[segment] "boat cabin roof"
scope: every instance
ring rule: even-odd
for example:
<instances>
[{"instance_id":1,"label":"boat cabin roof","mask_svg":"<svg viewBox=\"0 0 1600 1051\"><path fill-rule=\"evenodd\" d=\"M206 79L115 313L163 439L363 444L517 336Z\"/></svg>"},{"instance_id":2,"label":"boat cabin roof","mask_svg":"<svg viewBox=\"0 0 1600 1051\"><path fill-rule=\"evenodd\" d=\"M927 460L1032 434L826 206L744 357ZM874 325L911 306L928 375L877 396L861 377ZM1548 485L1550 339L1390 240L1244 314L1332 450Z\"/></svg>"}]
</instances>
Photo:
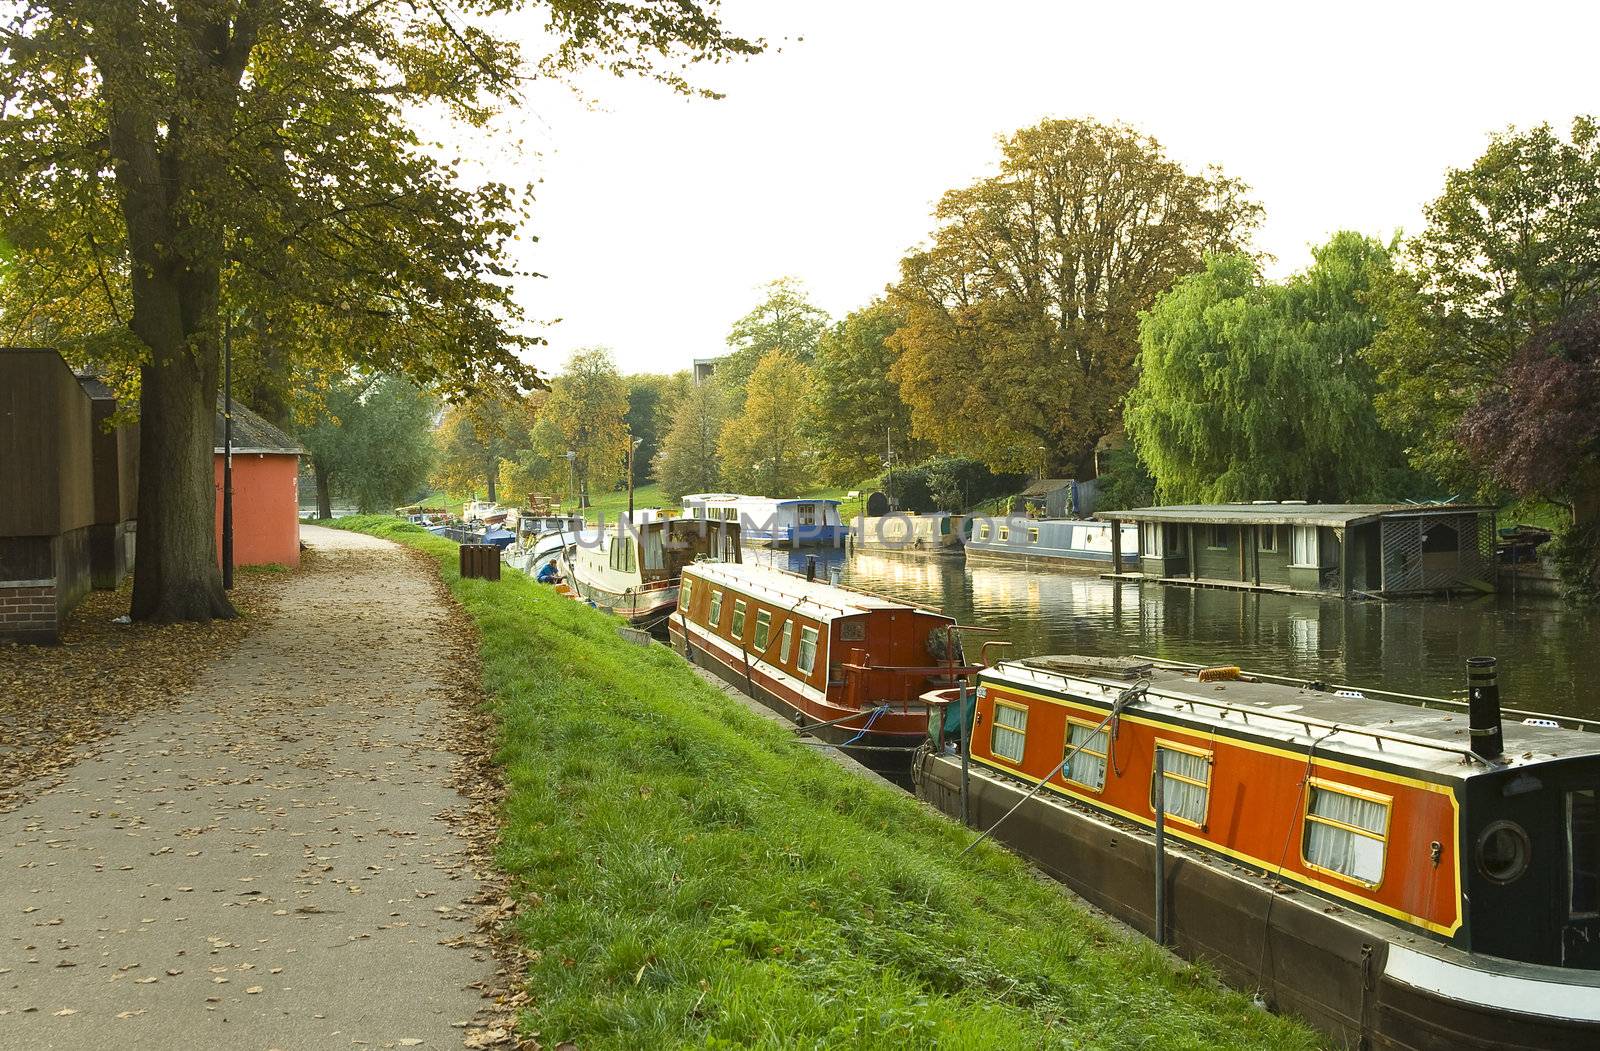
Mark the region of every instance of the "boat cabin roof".
<instances>
[{"instance_id":1,"label":"boat cabin roof","mask_svg":"<svg viewBox=\"0 0 1600 1051\"><path fill-rule=\"evenodd\" d=\"M1096 517L1105 520L1142 521L1226 525L1291 525L1343 528L1385 518L1449 515L1475 515L1492 510L1489 506L1460 504L1322 504L1258 502L1249 504L1208 504L1161 506L1099 513Z\"/></svg>"},{"instance_id":2,"label":"boat cabin roof","mask_svg":"<svg viewBox=\"0 0 1600 1051\"><path fill-rule=\"evenodd\" d=\"M1159 712L1206 732L1209 728L1278 742L1302 750L1314 742L1316 756L1382 762L1458 778L1584 756L1600 755L1600 734L1571 729L1528 725L1510 718L1503 719L1504 755L1492 762L1471 753L1467 712L1440 703L1434 708L1367 696L1354 689L1321 690L1306 683L1271 682L1245 675L1240 680L1199 682L1196 668L1141 659L1052 656L1005 661L983 673L984 681L1063 692L1109 704L1124 690L1141 679L1149 683L1145 697L1124 711L1131 715Z\"/></svg>"},{"instance_id":3,"label":"boat cabin roof","mask_svg":"<svg viewBox=\"0 0 1600 1051\"><path fill-rule=\"evenodd\" d=\"M895 601L821 581L807 581L803 576L762 565L700 562L688 568L712 586L722 586L773 602L800 614L824 621L885 610L902 610L923 613L931 612L914 605Z\"/></svg>"}]
</instances>

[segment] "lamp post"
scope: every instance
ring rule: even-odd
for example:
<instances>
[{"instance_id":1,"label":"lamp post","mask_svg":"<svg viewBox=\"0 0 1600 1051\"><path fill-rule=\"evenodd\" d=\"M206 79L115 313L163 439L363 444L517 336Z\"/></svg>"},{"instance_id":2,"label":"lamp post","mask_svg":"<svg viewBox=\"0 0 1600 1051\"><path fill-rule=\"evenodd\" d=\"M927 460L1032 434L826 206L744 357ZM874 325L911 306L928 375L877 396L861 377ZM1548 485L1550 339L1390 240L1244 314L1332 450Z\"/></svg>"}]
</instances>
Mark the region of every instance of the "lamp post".
<instances>
[{"instance_id":1,"label":"lamp post","mask_svg":"<svg viewBox=\"0 0 1600 1051\"><path fill-rule=\"evenodd\" d=\"M1040 444L1037 448L1039 454L1039 468L1038 481L1043 482L1046 472L1046 462L1047 446Z\"/></svg>"},{"instance_id":2,"label":"lamp post","mask_svg":"<svg viewBox=\"0 0 1600 1051\"><path fill-rule=\"evenodd\" d=\"M234 539L233 516L232 453L231 347L231 314L225 315L223 341L224 383L224 446L221 553L223 585L226 591L234 588Z\"/></svg>"},{"instance_id":3,"label":"lamp post","mask_svg":"<svg viewBox=\"0 0 1600 1051\"><path fill-rule=\"evenodd\" d=\"M628 515L631 524L634 512L634 456L637 449L642 443L642 438L632 438L629 443L627 454Z\"/></svg>"},{"instance_id":4,"label":"lamp post","mask_svg":"<svg viewBox=\"0 0 1600 1051\"><path fill-rule=\"evenodd\" d=\"M564 455L569 462L570 480L570 491L578 502L579 511L583 509L582 497L577 490L576 465L577 451L568 449Z\"/></svg>"}]
</instances>

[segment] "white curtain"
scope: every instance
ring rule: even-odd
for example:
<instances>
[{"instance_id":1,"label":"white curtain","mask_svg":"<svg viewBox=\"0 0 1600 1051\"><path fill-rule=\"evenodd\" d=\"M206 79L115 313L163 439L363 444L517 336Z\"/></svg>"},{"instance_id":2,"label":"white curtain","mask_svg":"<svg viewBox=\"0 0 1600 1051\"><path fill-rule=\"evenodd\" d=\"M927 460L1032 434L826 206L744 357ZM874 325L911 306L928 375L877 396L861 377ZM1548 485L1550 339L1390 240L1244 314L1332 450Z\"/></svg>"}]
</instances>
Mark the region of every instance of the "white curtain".
<instances>
[{"instance_id":1,"label":"white curtain","mask_svg":"<svg viewBox=\"0 0 1600 1051\"><path fill-rule=\"evenodd\" d=\"M1106 764L1106 730L1095 731L1092 727L1070 724L1068 748L1080 748L1068 762L1067 778L1098 791L1104 787Z\"/></svg>"},{"instance_id":2,"label":"white curtain","mask_svg":"<svg viewBox=\"0 0 1600 1051\"><path fill-rule=\"evenodd\" d=\"M991 735L991 752L995 755L1020 764L1023 757L1027 716L1026 710L996 704L994 711L994 722Z\"/></svg>"},{"instance_id":3,"label":"white curtain","mask_svg":"<svg viewBox=\"0 0 1600 1051\"><path fill-rule=\"evenodd\" d=\"M1203 824L1206 816L1209 785L1210 763L1206 757L1162 747L1163 769L1164 810L1167 814L1197 825Z\"/></svg>"},{"instance_id":4,"label":"white curtain","mask_svg":"<svg viewBox=\"0 0 1600 1051\"><path fill-rule=\"evenodd\" d=\"M1312 786L1305 829L1304 856L1309 863L1373 884L1380 882L1383 872L1389 807L1382 803Z\"/></svg>"}]
</instances>

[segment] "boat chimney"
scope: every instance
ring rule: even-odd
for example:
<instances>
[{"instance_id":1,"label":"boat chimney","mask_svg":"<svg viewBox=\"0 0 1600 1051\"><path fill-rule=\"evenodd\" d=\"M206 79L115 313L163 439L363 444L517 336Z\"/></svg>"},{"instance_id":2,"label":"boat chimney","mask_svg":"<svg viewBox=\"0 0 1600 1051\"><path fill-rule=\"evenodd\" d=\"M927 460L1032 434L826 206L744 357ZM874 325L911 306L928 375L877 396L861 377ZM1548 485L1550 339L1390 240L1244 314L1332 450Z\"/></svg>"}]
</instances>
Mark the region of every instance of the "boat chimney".
<instances>
[{"instance_id":1,"label":"boat chimney","mask_svg":"<svg viewBox=\"0 0 1600 1051\"><path fill-rule=\"evenodd\" d=\"M815 555L808 555L807 560L805 577L808 582L812 582L816 580L817 570L817 559Z\"/></svg>"},{"instance_id":2,"label":"boat chimney","mask_svg":"<svg viewBox=\"0 0 1600 1051\"><path fill-rule=\"evenodd\" d=\"M1504 752L1497 671L1497 660L1493 657L1470 657L1467 662L1469 686L1469 712L1470 744L1473 751L1486 758L1496 758Z\"/></svg>"}]
</instances>

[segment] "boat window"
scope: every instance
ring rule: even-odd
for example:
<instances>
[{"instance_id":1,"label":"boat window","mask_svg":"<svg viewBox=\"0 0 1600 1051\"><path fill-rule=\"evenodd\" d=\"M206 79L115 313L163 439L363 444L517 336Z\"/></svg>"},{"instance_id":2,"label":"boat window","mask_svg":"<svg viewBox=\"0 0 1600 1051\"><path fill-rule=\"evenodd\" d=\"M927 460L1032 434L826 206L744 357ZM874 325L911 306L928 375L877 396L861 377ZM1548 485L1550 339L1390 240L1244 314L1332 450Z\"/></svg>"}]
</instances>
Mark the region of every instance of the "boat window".
<instances>
[{"instance_id":1,"label":"boat window","mask_svg":"<svg viewBox=\"0 0 1600 1051\"><path fill-rule=\"evenodd\" d=\"M1208 810L1212 754L1204 750L1168 742L1158 742L1157 751L1161 754L1163 765L1163 810L1169 818L1199 827L1204 827ZM1154 809L1154 779L1152 776L1151 793L1151 804Z\"/></svg>"},{"instance_id":2,"label":"boat window","mask_svg":"<svg viewBox=\"0 0 1600 1051\"><path fill-rule=\"evenodd\" d=\"M803 675L810 675L814 670L818 637L818 629L811 627L802 628L797 661L797 668Z\"/></svg>"},{"instance_id":3,"label":"boat window","mask_svg":"<svg viewBox=\"0 0 1600 1051\"><path fill-rule=\"evenodd\" d=\"M788 663L790 656L794 625L792 621L786 621L783 628L780 655L780 663Z\"/></svg>"},{"instance_id":4,"label":"boat window","mask_svg":"<svg viewBox=\"0 0 1600 1051\"><path fill-rule=\"evenodd\" d=\"M697 506L692 509L692 517L696 519L704 519L704 508Z\"/></svg>"},{"instance_id":5,"label":"boat window","mask_svg":"<svg viewBox=\"0 0 1600 1051\"><path fill-rule=\"evenodd\" d=\"M1064 772L1067 779L1091 790L1097 792L1103 789L1107 762L1107 734L1105 729L1096 729L1096 725L1070 720L1068 726L1067 750L1078 749L1071 757Z\"/></svg>"},{"instance_id":6,"label":"boat window","mask_svg":"<svg viewBox=\"0 0 1600 1051\"><path fill-rule=\"evenodd\" d=\"M798 520L800 525L808 526L816 524L815 517L815 504L807 503L797 505Z\"/></svg>"},{"instance_id":7,"label":"boat window","mask_svg":"<svg viewBox=\"0 0 1600 1051\"><path fill-rule=\"evenodd\" d=\"M1039 540L1039 529L1035 528L1029 528L1027 532L1028 536L1028 543L1033 544L1037 544Z\"/></svg>"},{"instance_id":8,"label":"boat window","mask_svg":"<svg viewBox=\"0 0 1600 1051\"><path fill-rule=\"evenodd\" d=\"M692 600L693 588L692 590L693 578L684 576L681 580L678 604L680 609L687 613Z\"/></svg>"},{"instance_id":9,"label":"boat window","mask_svg":"<svg viewBox=\"0 0 1600 1051\"><path fill-rule=\"evenodd\" d=\"M1312 778L1309 782L1303 834L1302 857L1308 867L1374 887L1382 881L1392 797Z\"/></svg>"},{"instance_id":10,"label":"boat window","mask_svg":"<svg viewBox=\"0 0 1600 1051\"><path fill-rule=\"evenodd\" d=\"M742 640L745 623L747 604L745 600L739 599L734 602L731 633L734 637Z\"/></svg>"},{"instance_id":11,"label":"boat window","mask_svg":"<svg viewBox=\"0 0 1600 1051\"><path fill-rule=\"evenodd\" d=\"M1277 527L1269 525L1258 527L1259 537L1258 543L1260 552L1267 553L1276 553L1278 549L1278 534Z\"/></svg>"},{"instance_id":12,"label":"boat window","mask_svg":"<svg viewBox=\"0 0 1600 1051\"><path fill-rule=\"evenodd\" d=\"M991 533L991 528L987 525L979 526L979 540L986 540L990 539Z\"/></svg>"},{"instance_id":13,"label":"boat window","mask_svg":"<svg viewBox=\"0 0 1600 1051\"><path fill-rule=\"evenodd\" d=\"M1292 564L1298 567L1319 568L1317 527L1305 526L1295 526L1292 530Z\"/></svg>"},{"instance_id":14,"label":"boat window","mask_svg":"<svg viewBox=\"0 0 1600 1051\"><path fill-rule=\"evenodd\" d=\"M1570 865L1570 912L1572 917L1592 917L1600 915L1600 795L1594 788L1567 792L1567 834Z\"/></svg>"},{"instance_id":15,"label":"boat window","mask_svg":"<svg viewBox=\"0 0 1600 1051\"><path fill-rule=\"evenodd\" d=\"M762 610L757 613L756 619L754 645L755 649L763 652L768 649L770 638L771 612Z\"/></svg>"},{"instance_id":16,"label":"boat window","mask_svg":"<svg viewBox=\"0 0 1600 1051\"><path fill-rule=\"evenodd\" d=\"M708 623L713 626L720 626L720 617L722 609L723 596L723 592L719 590L713 590L711 594L711 602Z\"/></svg>"},{"instance_id":17,"label":"boat window","mask_svg":"<svg viewBox=\"0 0 1600 1051\"><path fill-rule=\"evenodd\" d=\"M1009 538L1009 528L1005 526L1001 526L998 530L998 539L1001 541L1007 541Z\"/></svg>"},{"instance_id":18,"label":"boat window","mask_svg":"<svg viewBox=\"0 0 1600 1051\"><path fill-rule=\"evenodd\" d=\"M1027 707L997 700L994 705L990 750L993 756L1018 764L1023 760L1028 711Z\"/></svg>"}]
</instances>

